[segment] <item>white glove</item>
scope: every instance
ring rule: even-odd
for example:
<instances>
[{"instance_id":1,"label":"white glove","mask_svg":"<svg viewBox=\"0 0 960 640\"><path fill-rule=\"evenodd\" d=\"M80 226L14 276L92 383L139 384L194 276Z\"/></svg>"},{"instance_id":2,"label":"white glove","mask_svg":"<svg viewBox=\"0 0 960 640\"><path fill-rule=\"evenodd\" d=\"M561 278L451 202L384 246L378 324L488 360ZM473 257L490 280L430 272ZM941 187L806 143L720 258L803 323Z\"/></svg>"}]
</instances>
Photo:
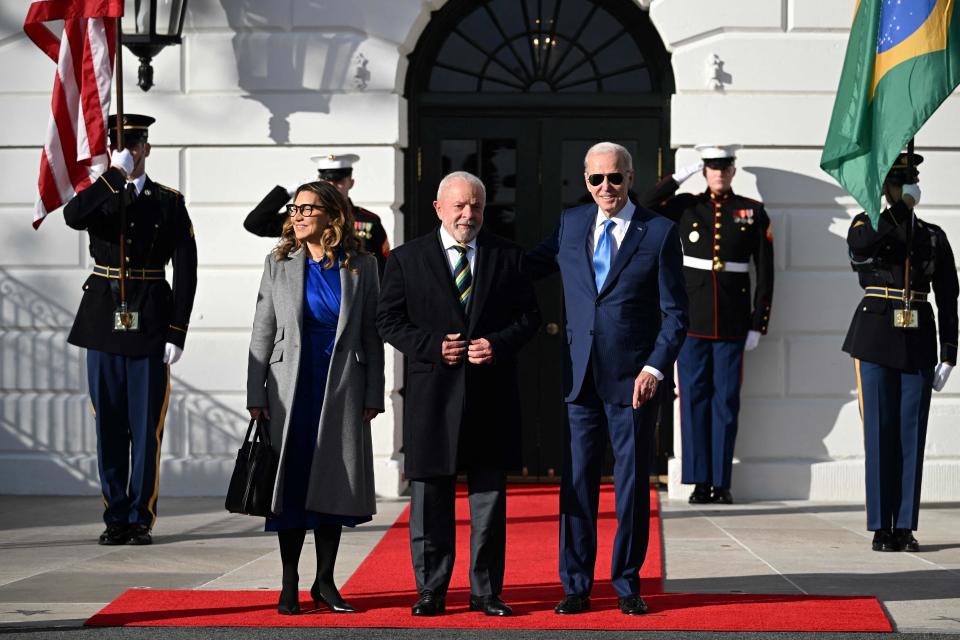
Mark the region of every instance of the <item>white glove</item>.
<instances>
[{"instance_id":1,"label":"white glove","mask_svg":"<svg viewBox=\"0 0 960 640\"><path fill-rule=\"evenodd\" d=\"M934 390L940 392L944 387L954 366L941 361L936 367L932 386Z\"/></svg>"},{"instance_id":2,"label":"white glove","mask_svg":"<svg viewBox=\"0 0 960 640\"><path fill-rule=\"evenodd\" d=\"M702 171L704 167L704 163L701 159L698 163L686 166L679 169L674 173L672 177L678 184L682 184L686 180L692 176Z\"/></svg>"},{"instance_id":3,"label":"white glove","mask_svg":"<svg viewBox=\"0 0 960 640\"><path fill-rule=\"evenodd\" d=\"M285 189L292 198L297 189L302 183L296 182L298 183L291 183L285 186Z\"/></svg>"},{"instance_id":4,"label":"white glove","mask_svg":"<svg viewBox=\"0 0 960 640\"><path fill-rule=\"evenodd\" d=\"M164 351L163 362L166 364L171 365L177 362L182 355L183 351L181 348L171 343L166 343Z\"/></svg>"},{"instance_id":5,"label":"white glove","mask_svg":"<svg viewBox=\"0 0 960 640\"><path fill-rule=\"evenodd\" d=\"M120 151L115 150L111 152L111 167L117 168L123 173L125 177L129 176L132 172L134 168L134 160L127 148Z\"/></svg>"},{"instance_id":6,"label":"white glove","mask_svg":"<svg viewBox=\"0 0 960 640\"><path fill-rule=\"evenodd\" d=\"M902 187L902 193L901 198L906 205L911 208L916 206L921 201L921 190L918 184L904 184Z\"/></svg>"},{"instance_id":7,"label":"white glove","mask_svg":"<svg viewBox=\"0 0 960 640\"><path fill-rule=\"evenodd\" d=\"M758 331L750 330L747 335L744 347L746 351L751 351L755 349L758 345L762 334Z\"/></svg>"}]
</instances>

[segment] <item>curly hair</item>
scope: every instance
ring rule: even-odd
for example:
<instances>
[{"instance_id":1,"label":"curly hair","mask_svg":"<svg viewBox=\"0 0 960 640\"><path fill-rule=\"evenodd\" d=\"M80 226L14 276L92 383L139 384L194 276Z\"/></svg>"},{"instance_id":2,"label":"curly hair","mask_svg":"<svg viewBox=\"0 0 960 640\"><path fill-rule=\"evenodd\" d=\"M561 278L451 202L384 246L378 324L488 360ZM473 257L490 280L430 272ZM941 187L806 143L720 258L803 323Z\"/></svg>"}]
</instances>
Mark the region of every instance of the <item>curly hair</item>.
<instances>
[{"instance_id":1,"label":"curly hair","mask_svg":"<svg viewBox=\"0 0 960 640\"><path fill-rule=\"evenodd\" d=\"M352 269L352 258L363 252L356 236L352 209L346 198L332 185L324 181L316 181L300 185L295 192L294 201L301 192L308 191L318 196L318 203L329 219L329 224L321 234L320 244L326 259L325 268L332 268L336 263L336 251L339 247L345 255L343 263L344 268ZM301 248L304 244L296 238L293 226L293 218L288 216L283 225L279 242L273 251L275 259L279 262L288 258L291 253Z\"/></svg>"}]
</instances>

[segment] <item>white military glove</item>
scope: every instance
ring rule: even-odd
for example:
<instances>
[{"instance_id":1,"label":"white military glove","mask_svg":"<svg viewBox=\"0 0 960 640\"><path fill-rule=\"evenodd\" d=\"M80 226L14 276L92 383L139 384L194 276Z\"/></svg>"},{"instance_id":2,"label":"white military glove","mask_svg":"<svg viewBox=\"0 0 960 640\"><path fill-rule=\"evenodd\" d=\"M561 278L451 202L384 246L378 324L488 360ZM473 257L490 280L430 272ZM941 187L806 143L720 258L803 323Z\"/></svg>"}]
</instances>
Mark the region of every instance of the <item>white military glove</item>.
<instances>
[{"instance_id":1,"label":"white military glove","mask_svg":"<svg viewBox=\"0 0 960 640\"><path fill-rule=\"evenodd\" d=\"M954 366L941 361L936 367L934 374L933 385L932 384L934 390L940 392L944 387Z\"/></svg>"},{"instance_id":2,"label":"white military glove","mask_svg":"<svg viewBox=\"0 0 960 640\"><path fill-rule=\"evenodd\" d=\"M704 162L701 160L695 164L688 165L677 170L672 177L678 184L682 184L686 180L692 176L702 171L704 167Z\"/></svg>"},{"instance_id":3,"label":"white military glove","mask_svg":"<svg viewBox=\"0 0 960 640\"><path fill-rule=\"evenodd\" d=\"M902 187L902 193L901 198L908 207L915 207L921 201L921 190L918 184L904 184Z\"/></svg>"},{"instance_id":4,"label":"white military glove","mask_svg":"<svg viewBox=\"0 0 960 640\"><path fill-rule=\"evenodd\" d=\"M751 351L755 349L758 345L762 334L758 331L750 330L747 335L744 347L746 351Z\"/></svg>"},{"instance_id":5,"label":"white military glove","mask_svg":"<svg viewBox=\"0 0 960 640\"><path fill-rule=\"evenodd\" d=\"M166 364L171 365L177 362L182 355L183 351L181 348L171 343L166 343L164 351L163 362Z\"/></svg>"},{"instance_id":6,"label":"white military glove","mask_svg":"<svg viewBox=\"0 0 960 640\"><path fill-rule=\"evenodd\" d=\"M117 168L123 173L125 177L129 176L132 172L134 168L134 160L132 154L126 149L119 151L115 150L111 152L111 167Z\"/></svg>"},{"instance_id":7,"label":"white military glove","mask_svg":"<svg viewBox=\"0 0 960 640\"><path fill-rule=\"evenodd\" d=\"M284 188L288 193L292 197L295 193L297 189L302 183L296 182L298 183L291 183L285 186Z\"/></svg>"}]
</instances>

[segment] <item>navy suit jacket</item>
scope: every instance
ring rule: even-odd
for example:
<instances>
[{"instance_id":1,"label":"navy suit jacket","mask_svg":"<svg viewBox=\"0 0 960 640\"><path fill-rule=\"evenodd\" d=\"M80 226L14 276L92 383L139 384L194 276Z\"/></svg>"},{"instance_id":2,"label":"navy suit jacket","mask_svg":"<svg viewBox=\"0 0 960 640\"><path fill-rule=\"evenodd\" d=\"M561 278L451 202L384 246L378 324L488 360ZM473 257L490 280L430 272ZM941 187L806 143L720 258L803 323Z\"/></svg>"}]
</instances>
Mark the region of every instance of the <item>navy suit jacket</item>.
<instances>
[{"instance_id":1,"label":"navy suit jacket","mask_svg":"<svg viewBox=\"0 0 960 640\"><path fill-rule=\"evenodd\" d=\"M526 267L535 278L560 270L563 284L567 344L564 374L564 393L566 402L574 402L580 393L587 369L592 360L596 390L602 401L613 404L630 405L633 397L634 381L644 366L649 365L669 376L688 328L687 300L682 272L682 249L677 228L670 220L642 207L637 207L603 285L597 290L592 262L593 248L587 243L597 212L597 204L590 204L565 210L554 233L527 255Z\"/></svg>"}]
</instances>

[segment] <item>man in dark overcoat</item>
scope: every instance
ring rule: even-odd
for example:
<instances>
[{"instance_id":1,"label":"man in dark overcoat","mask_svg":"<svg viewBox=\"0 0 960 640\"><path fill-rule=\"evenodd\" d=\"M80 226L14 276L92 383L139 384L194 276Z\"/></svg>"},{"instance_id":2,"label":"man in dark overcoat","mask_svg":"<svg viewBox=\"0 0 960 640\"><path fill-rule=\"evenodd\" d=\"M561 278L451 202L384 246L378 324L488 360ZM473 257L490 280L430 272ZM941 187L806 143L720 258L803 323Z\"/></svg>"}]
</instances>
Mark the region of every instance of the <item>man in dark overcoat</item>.
<instances>
[{"instance_id":1,"label":"man in dark overcoat","mask_svg":"<svg viewBox=\"0 0 960 640\"><path fill-rule=\"evenodd\" d=\"M387 262L376 321L382 337L406 356L403 432L404 470L411 483L411 553L419 598L412 608L413 615L436 615L444 612L446 594L453 568L455 544L454 502L457 473L466 472L471 518L470 608L488 615L508 615L512 612L500 597L503 585L506 521L505 496L506 470L520 467L520 404L517 375L517 352L535 333L541 320L532 284L521 272L522 248L482 229L485 191L482 181L467 172L456 172L442 179L434 206L441 223L440 227L395 249Z\"/></svg>"}]
</instances>

